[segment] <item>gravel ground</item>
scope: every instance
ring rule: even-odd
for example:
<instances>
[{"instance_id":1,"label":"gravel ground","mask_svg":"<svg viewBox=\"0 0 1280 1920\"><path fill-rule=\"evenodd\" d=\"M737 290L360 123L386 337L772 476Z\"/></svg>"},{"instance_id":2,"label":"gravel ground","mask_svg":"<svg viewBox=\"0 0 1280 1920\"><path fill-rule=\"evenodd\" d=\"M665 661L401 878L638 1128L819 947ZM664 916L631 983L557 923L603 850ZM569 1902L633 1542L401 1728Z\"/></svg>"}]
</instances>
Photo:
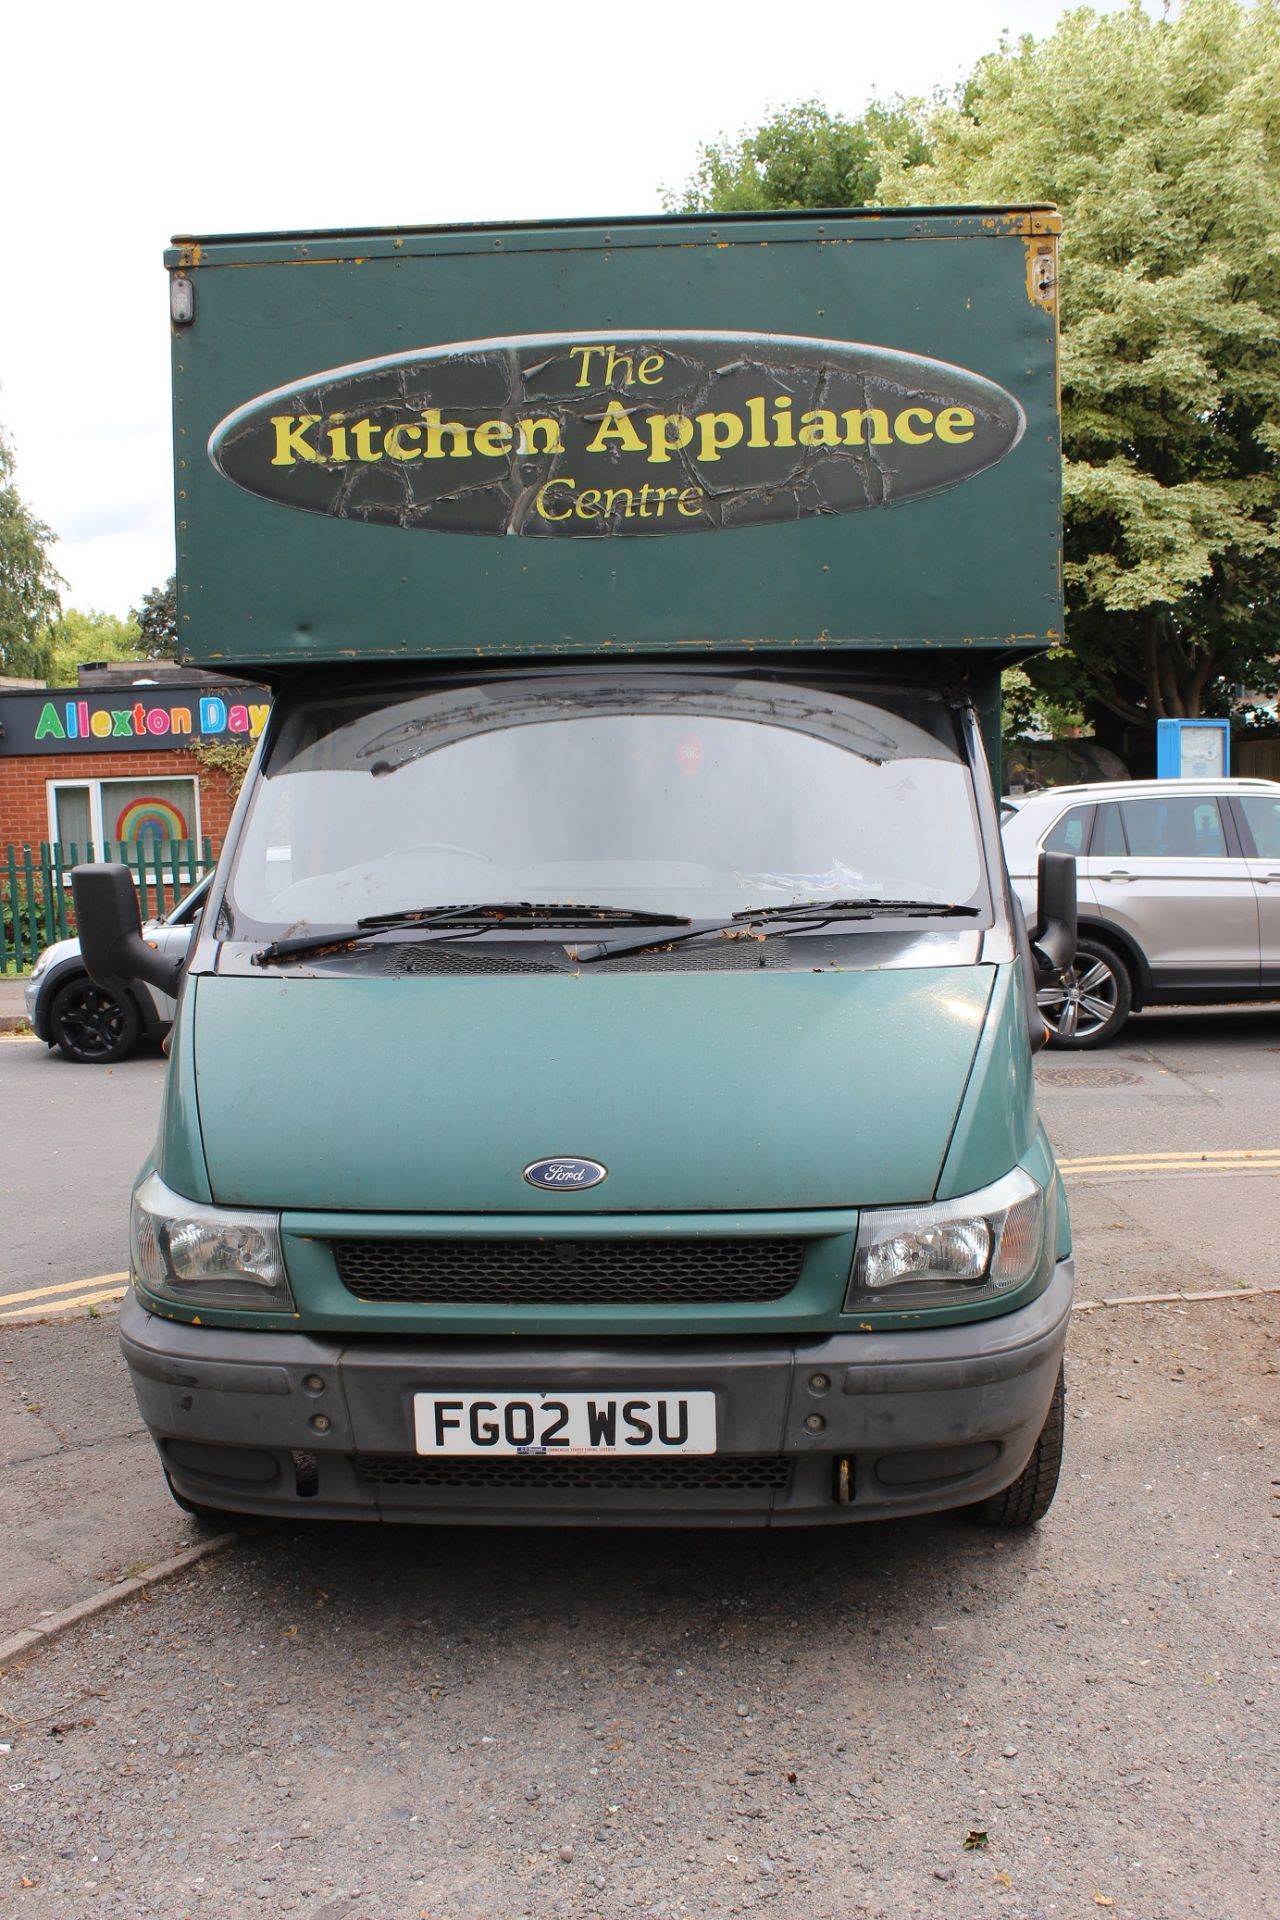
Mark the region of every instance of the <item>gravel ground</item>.
<instances>
[{"instance_id":1,"label":"gravel ground","mask_svg":"<svg viewBox=\"0 0 1280 1920\"><path fill-rule=\"evenodd\" d=\"M1110 1915L1126 1920L1277 1920L1280 1630L1275 1619L1276 1363L1280 1300L1083 1314L1072 1331L1068 1465L1057 1505L1038 1532L1001 1537L948 1518L814 1535L445 1533L326 1527L270 1532L15 1664L0 1683L0 1912L49 1920L292 1913L319 1920L496 1920L562 1915L703 1920L761 1911L787 1919Z\"/></svg>"}]
</instances>

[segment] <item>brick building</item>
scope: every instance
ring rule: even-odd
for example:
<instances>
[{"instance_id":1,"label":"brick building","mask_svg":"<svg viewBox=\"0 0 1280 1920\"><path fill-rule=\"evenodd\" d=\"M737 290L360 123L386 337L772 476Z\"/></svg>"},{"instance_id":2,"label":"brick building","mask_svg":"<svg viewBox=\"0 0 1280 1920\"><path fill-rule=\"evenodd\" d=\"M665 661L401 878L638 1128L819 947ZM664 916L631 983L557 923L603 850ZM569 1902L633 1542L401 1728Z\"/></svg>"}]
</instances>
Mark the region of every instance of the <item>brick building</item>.
<instances>
[{"instance_id":1,"label":"brick building","mask_svg":"<svg viewBox=\"0 0 1280 1920\"><path fill-rule=\"evenodd\" d=\"M264 726L270 700L265 690L155 663L81 671L81 684L70 689L0 686L0 850L59 843L85 858L87 846L106 847L211 841L216 853L226 832L238 782L236 769L218 765L208 749L252 744Z\"/></svg>"}]
</instances>

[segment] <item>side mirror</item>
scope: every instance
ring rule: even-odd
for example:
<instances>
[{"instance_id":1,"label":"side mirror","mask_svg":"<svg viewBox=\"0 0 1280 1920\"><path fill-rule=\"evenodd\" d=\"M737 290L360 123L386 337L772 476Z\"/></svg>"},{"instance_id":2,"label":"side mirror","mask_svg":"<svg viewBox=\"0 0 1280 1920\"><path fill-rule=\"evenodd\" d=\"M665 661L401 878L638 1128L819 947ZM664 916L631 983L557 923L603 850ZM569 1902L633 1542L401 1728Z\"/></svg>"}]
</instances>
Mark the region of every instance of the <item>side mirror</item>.
<instances>
[{"instance_id":1,"label":"side mirror","mask_svg":"<svg viewBox=\"0 0 1280 1920\"><path fill-rule=\"evenodd\" d=\"M1077 941L1077 877L1075 856L1069 854L1041 852L1038 867L1038 918L1031 938L1038 985L1048 985L1057 981L1073 962Z\"/></svg>"},{"instance_id":2,"label":"side mirror","mask_svg":"<svg viewBox=\"0 0 1280 1920\"><path fill-rule=\"evenodd\" d=\"M128 867L113 863L93 863L74 867L71 878L81 950L89 975L101 989L118 997L132 982L141 980L173 998L177 995L185 961L164 956L143 938L137 893Z\"/></svg>"}]
</instances>

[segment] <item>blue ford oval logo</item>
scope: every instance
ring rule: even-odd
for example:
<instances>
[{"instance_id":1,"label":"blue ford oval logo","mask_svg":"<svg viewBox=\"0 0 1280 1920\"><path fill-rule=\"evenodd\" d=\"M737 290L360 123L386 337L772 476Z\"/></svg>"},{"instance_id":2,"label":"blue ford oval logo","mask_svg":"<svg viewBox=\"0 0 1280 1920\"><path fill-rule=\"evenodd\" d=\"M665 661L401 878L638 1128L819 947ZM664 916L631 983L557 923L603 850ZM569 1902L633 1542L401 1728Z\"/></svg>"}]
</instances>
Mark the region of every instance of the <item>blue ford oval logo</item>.
<instances>
[{"instance_id":1,"label":"blue ford oval logo","mask_svg":"<svg viewBox=\"0 0 1280 1920\"><path fill-rule=\"evenodd\" d=\"M607 1179L607 1169L599 1162L574 1156L555 1156L534 1161L523 1170L523 1178L528 1183L543 1190L574 1191L592 1187Z\"/></svg>"}]
</instances>

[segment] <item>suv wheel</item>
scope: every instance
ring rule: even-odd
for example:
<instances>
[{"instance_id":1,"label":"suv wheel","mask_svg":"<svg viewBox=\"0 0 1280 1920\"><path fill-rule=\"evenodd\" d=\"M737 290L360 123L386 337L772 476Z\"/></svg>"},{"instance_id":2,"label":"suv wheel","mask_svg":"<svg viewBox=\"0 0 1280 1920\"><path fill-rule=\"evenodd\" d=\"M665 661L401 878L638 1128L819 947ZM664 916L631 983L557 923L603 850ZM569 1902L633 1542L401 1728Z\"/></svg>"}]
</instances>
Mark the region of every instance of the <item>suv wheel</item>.
<instances>
[{"instance_id":1,"label":"suv wheel","mask_svg":"<svg viewBox=\"0 0 1280 1920\"><path fill-rule=\"evenodd\" d=\"M118 999L102 991L86 976L81 975L65 983L57 990L49 1011L48 1025L51 1038L66 1059L83 1064L112 1064L127 1057L137 1045L143 1026L136 1004L128 996Z\"/></svg>"},{"instance_id":2,"label":"suv wheel","mask_svg":"<svg viewBox=\"0 0 1280 1920\"><path fill-rule=\"evenodd\" d=\"M1038 991L1038 1007L1049 1029L1049 1045L1056 1048L1083 1049L1103 1045L1115 1036L1128 1018L1133 1002L1133 985L1125 963L1114 949L1090 934L1079 937L1073 963L1060 982Z\"/></svg>"}]
</instances>

